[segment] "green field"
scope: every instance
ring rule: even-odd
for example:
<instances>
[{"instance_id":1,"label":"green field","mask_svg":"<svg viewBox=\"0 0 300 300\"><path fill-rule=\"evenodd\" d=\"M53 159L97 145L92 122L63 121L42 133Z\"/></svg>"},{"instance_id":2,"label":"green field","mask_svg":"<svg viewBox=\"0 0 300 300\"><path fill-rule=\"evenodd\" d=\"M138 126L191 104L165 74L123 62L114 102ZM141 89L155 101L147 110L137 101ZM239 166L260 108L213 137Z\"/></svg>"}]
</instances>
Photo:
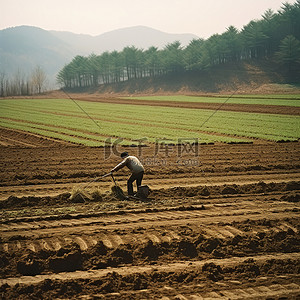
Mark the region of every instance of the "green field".
<instances>
[{"instance_id":1,"label":"green field","mask_svg":"<svg viewBox=\"0 0 300 300\"><path fill-rule=\"evenodd\" d=\"M0 126L10 128L22 130L42 135L89 146L99 146L104 145L106 139L110 137L120 137L124 138L123 144L135 144L137 139L143 139L147 142L159 142L163 140L175 143L181 138L198 139L200 143L217 142L246 142L253 138L276 141L281 140L294 140L300 138L300 118L296 116L219 111L169 107L156 107L148 106L77 101L82 110L70 99L6 99L0 101Z\"/></svg>"},{"instance_id":2,"label":"green field","mask_svg":"<svg viewBox=\"0 0 300 300\"><path fill-rule=\"evenodd\" d=\"M300 107L300 95L238 95L216 96L199 96L177 95L166 95L164 96L144 96L124 97L121 98L125 99L134 99L145 100L152 101L150 100L159 101L167 101L184 102L207 103L225 103L223 102L234 104L245 104L274 105L293 106Z\"/></svg>"}]
</instances>

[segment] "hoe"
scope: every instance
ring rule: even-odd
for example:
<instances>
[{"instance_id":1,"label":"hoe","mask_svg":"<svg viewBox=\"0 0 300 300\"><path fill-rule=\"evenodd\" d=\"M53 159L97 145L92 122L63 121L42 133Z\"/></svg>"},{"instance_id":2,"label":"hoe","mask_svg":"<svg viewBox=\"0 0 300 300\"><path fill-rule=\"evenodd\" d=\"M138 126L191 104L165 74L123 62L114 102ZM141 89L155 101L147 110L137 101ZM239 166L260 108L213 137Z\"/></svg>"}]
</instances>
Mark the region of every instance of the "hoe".
<instances>
[{"instance_id":1,"label":"hoe","mask_svg":"<svg viewBox=\"0 0 300 300\"><path fill-rule=\"evenodd\" d=\"M96 178L91 181L83 187L83 189L87 188L91 183L95 182L100 179L104 178L110 175L114 183L114 185L111 189L115 197L120 200L143 200L147 199L148 195L149 195L150 191L149 187L146 185L139 186L137 193L136 192L135 196L126 196L121 188L117 183L112 173L111 172Z\"/></svg>"},{"instance_id":2,"label":"hoe","mask_svg":"<svg viewBox=\"0 0 300 300\"><path fill-rule=\"evenodd\" d=\"M149 195L150 191L149 187L146 185L139 186L138 189L137 193L133 196L125 196L125 195L122 189L118 186L116 181L112 173L107 174L104 176L108 176L110 174L112 178L115 185L112 188L112 192L114 193L115 197L121 200L143 200L147 199L148 195Z\"/></svg>"}]
</instances>

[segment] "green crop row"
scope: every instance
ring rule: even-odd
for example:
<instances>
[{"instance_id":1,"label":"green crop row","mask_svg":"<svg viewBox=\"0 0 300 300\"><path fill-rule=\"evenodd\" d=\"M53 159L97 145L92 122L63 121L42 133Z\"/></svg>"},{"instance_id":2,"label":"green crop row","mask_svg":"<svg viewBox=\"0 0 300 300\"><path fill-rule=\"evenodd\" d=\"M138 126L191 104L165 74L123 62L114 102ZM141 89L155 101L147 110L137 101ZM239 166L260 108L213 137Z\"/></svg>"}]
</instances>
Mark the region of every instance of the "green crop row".
<instances>
[{"instance_id":1,"label":"green crop row","mask_svg":"<svg viewBox=\"0 0 300 300\"><path fill-rule=\"evenodd\" d=\"M217 141L243 141L243 139L213 136L203 133L197 133L185 130L190 128L186 125L180 129L171 122L167 129L165 120L164 122L164 112L152 111L149 116L149 110L143 111L139 111L141 107L135 106L100 104L101 110L94 109L100 105L98 103L82 102L80 104L99 126L93 122L75 106L70 102L62 103L69 100L51 101L44 101L37 104L35 99L34 105L27 100L23 103L21 102L2 105L1 116L15 121L17 120L30 123L34 122L34 127L44 128L45 125L51 131L51 126L55 128L55 131L59 130L59 126L62 131L67 132L66 128L77 130L70 133L74 136L82 135L77 132L84 129L86 138L89 132L102 135L123 137L127 139L134 139L147 137L150 142L154 142L157 139L166 138L176 140L179 133L180 137L194 138L195 136L204 142ZM134 119L134 115L140 117ZM76 109L78 116L74 113Z\"/></svg>"},{"instance_id":2,"label":"green crop row","mask_svg":"<svg viewBox=\"0 0 300 300\"><path fill-rule=\"evenodd\" d=\"M252 105L256 104L263 105L278 105L298 107L300 106L300 95L255 95L257 96L249 95L230 95L211 97L213 96L198 96L176 95L167 95L165 96L144 96L126 97L122 97L123 99L134 100L162 101L186 102L203 103L220 103L243 104L248 104Z\"/></svg>"},{"instance_id":3,"label":"green crop row","mask_svg":"<svg viewBox=\"0 0 300 300\"><path fill-rule=\"evenodd\" d=\"M175 142L182 138L197 139L201 142L244 142L251 138L257 138L269 140L292 140L300 138L300 124L299 117L295 116L263 114L207 110L131 105L77 101L77 106L73 101L66 99L27 99L17 100L0 100L0 126L18 129L60 139L90 146L102 146L108 137L120 137L124 138L123 144L132 144L134 140L146 138L149 143L164 139Z\"/></svg>"}]
</instances>

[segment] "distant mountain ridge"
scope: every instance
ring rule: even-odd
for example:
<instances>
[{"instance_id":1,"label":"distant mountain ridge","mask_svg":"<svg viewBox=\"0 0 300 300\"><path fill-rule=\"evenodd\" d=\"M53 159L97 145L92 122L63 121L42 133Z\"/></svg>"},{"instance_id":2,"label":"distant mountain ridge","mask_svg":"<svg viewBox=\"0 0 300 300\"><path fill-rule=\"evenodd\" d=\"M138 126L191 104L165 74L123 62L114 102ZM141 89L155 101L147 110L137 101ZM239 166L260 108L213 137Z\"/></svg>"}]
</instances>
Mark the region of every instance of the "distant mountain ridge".
<instances>
[{"instance_id":1,"label":"distant mountain ridge","mask_svg":"<svg viewBox=\"0 0 300 300\"><path fill-rule=\"evenodd\" d=\"M76 55L88 55L92 53L100 54L106 51L111 51L115 50L120 51L127 46L134 46L138 48L146 49L152 46L162 48L168 44L178 40L184 46L188 45L191 40L199 38L195 35L191 34L171 34L143 26L137 26L119 29L94 36L61 31L48 31L37 27L27 26L19 26L0 30L0 73L5 73L6 75L15 74L18 70L26 74L32 71L37 65L41 66L52 82L54 82L57 72Z\"/></svg>"},{"instance_id":2,"label":"distant mountain ridge","mask_svg":"<svg viewBox=\"0 0 300 300\"><path fill-rule=\"evenodd\" d=\"M81 34L76 34L68 32L56 31L49 31L55 36L65 41L69 44L79 49L86 53L91 53L91 51L97 54L107 51L111 51L115 50L120 51L127 46L134 46L138 48L146 49L152 46L162 48L168 44L178 40L184 46L188 45L192 39L198 39L198 36L191 34L173 34L167 33L144 26L135 26L133 27L123 28L101 34L102 35L93 36ZM80 45L78 43L83 41L85 42Z\"/></svg>"}]
</instances>

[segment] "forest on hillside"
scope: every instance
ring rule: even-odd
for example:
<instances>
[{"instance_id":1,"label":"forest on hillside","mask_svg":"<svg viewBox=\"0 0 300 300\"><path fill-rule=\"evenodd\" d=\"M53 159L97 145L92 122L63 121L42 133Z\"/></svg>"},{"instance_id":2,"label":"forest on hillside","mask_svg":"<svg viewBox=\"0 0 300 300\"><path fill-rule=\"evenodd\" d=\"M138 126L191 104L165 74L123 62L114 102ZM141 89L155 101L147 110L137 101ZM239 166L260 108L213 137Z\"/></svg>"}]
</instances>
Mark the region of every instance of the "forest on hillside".
<instances>
[{"instance_id":1,"label":"forest on hillside","mask_svg":"<svg viewBox=\"0 0 300 300\"><path fill-rule=\"evenodd\" d=\"M64 66L57 76L58 83L64 88L77 88L97 86L103 84L116 83L134 78L155 77L171 73L180 74L190 71L202 71L217 65L246 60L258 60L271 59L280 64L292 75L298 73L300 68L300 0L298 0L293 4L284 3L279 11L275 12L269 9L263 14L261 19L251 21L240 31L231 25L223 34L215 34L206 40L202 39L192 40L188 46L184 47L178 42L168 44L161 50L155 47L151 47L145 50L130 46L126 47L121 51L104 52L100 55L91 54L87 57L77 55L69 64Z\"/></svg>"}]
</instances>

